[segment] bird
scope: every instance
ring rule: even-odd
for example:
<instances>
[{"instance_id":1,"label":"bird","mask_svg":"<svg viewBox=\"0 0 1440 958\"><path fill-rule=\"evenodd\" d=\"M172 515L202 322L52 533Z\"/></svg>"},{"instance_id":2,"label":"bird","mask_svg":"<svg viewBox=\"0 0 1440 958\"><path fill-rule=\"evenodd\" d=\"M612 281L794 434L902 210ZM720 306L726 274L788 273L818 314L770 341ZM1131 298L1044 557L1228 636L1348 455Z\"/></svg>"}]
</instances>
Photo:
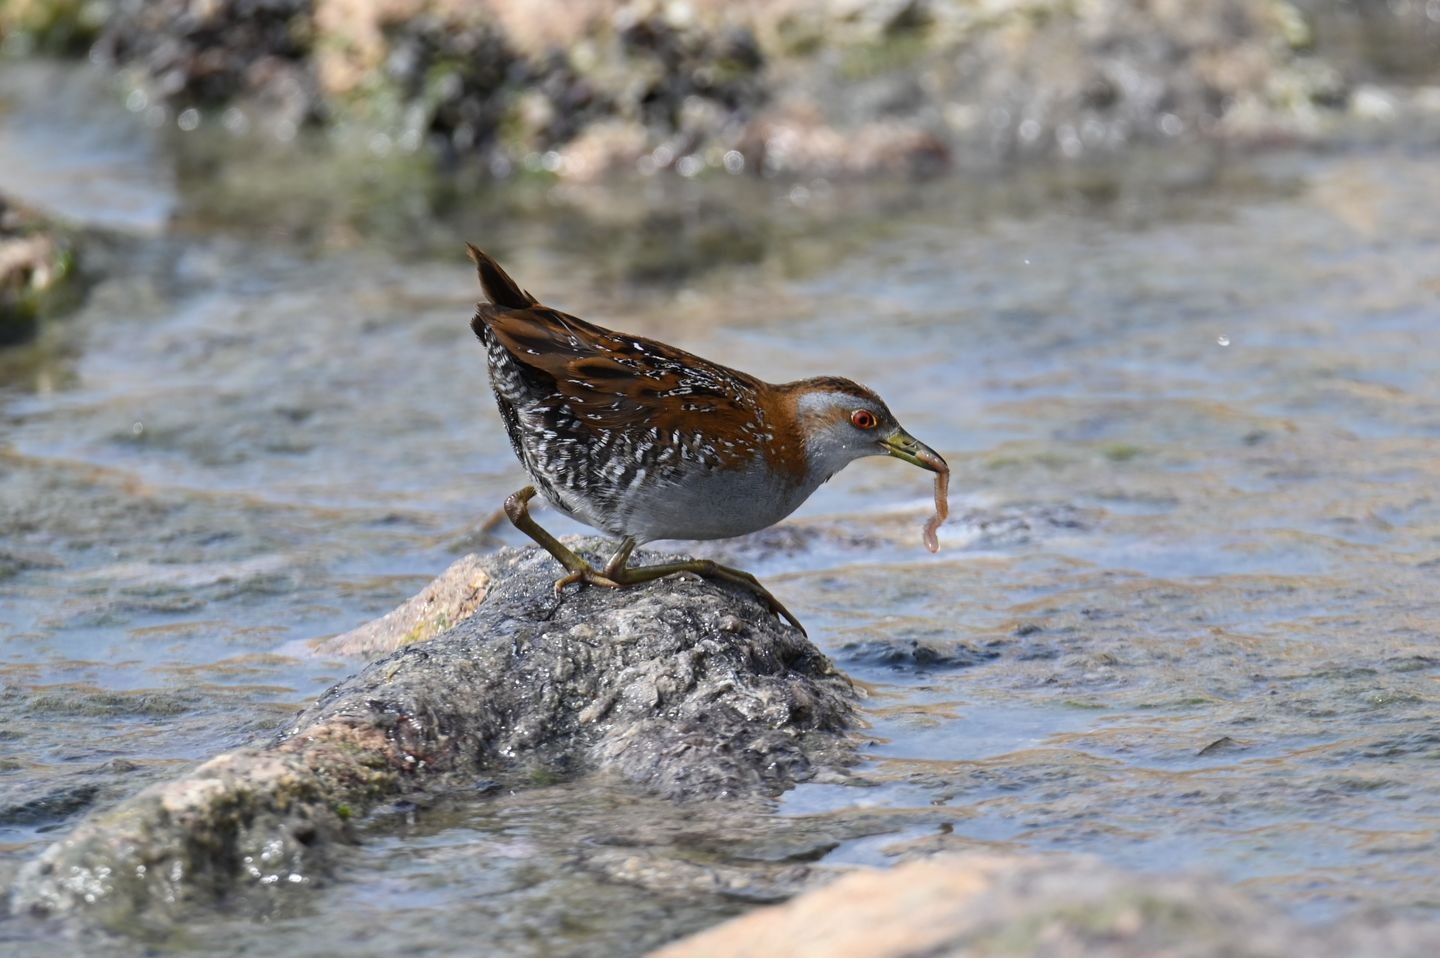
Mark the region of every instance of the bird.
<instances>
[{"instance_id":1,"label":"bird","mask_svg":"<svg viewBox=\"0 0 1440 958\"><path fill-rule=\"evenodd\" d=\"M629 563L635 547L660 539L708 540L730 538L766 528L791 514L825 482L856 458L891 456L937 474L937 489L950 470L942 456L907 433L875 391L845 378L824 375L776 385L653 339L608 329L544 305L517 284L491 256L467 242L486 302L477 303L470 327L485 350L492 391L514 452L533 482L507 497L504 510L511 523L554 557L567 572L554 583L557 595L574 582L617 589L684 572L732 583L752 591L771 611L805 634L802 623L750 573L703 558L636 566ZM599 570L540 526L528 512L537 491L562 513L615 539L617 549Z\"/></svg>"}]
</instances>

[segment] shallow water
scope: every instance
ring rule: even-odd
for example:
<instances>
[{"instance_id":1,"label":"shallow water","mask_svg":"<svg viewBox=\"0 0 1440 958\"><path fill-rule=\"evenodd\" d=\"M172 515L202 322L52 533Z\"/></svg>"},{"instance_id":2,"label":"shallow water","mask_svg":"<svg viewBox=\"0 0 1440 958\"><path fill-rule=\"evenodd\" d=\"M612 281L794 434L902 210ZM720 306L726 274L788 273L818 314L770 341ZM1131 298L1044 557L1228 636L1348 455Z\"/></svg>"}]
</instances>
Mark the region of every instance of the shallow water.
<instances>
[{"instance_id":1,"label":"shallow water","mask_svg":"<svg viewBox=\"0 0 1440 958\"><path fill-rule=\"evenodd\" d=\"M634 953L786 891L785 868L885 862L946 847L1081 851L1144 870L1216 872L1307 918L1331 919L1359 906L1440 918L1440 624L1433 593L1440 562L1440 165L1420 150L1355 149L1326 155L1142 157L1120 168L908 185L654 183L625 194L517 183L472 195L440 180L256 150L215 132L177 152L139 116L105 134L115 163L86 175L135 184L134 156L148 157L144 216L127 222L101 189L65 212L122 228L90 252L101 275L86 306L0 365L0 879L94 808L270 730L356 664L301 655L302 640L342 631L392 608L464 550L520 541L476 529L522 479L499 427L466 325L475 288L460 240L482 243L547 302L775 378L847 374L876 387L911 431L950 459L954 516L934 558L920 544L930 476L895 462L860 462L829 484L791 522L827 533L798 551L779 538L698 548L741 558L805 621L817 643L866 689L867 759L848 776L800 786L771 807L676 809L595 781L378 811L336 878L305 875L261 912L207 916L150 943L168 953L224 948L251 955L391 952L402 943L455 951L483 939L496 955ZM0 169L117 108L100 94L63 97L54 122L19 122L40 82L9 67L0 84L11 114ZM0 940L40 954L57 930L10 918ZM56 187L34 163L13 187L42 202Z\"/></svg>"}]
</instances>

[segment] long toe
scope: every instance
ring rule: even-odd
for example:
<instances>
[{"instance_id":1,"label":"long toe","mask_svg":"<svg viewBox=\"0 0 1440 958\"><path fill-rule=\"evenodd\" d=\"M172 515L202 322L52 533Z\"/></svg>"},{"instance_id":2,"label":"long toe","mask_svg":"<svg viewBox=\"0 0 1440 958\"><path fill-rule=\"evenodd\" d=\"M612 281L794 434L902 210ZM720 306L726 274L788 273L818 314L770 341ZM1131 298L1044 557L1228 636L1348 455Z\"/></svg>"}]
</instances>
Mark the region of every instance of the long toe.
<instances>
[{"instance_id":1,"label":"long toe","mask_svg":"<svg viewBox=\"0 0 1440 958\"><path fill-rule=\"evenodd\" d=\"M601 586L608 588L620 588L622 584L590 568L586 568L567 574L554 582L554 592L559 595L566 586L576 583Z\"/></svg>"},{"instance_id":2,"label":"long toe","mask_svg":"<svg viewBox=\"0 0 1440 958\"><path fill-rule=\"evenodd\" d=\"M808 633L799 620L782 604L772 596L769 602L770 610L779 617L787 621L798 631L808 639Z\"/></svg>"},{"instance_id":3,"label":"long toe","mask_svg":"<svg viewBox=\"0 0 1440 958\"><path fill-rule=\"evenodd\" d=\"M788 622L804 636L808 638L808 633L798 619L767 589L756 581L747 584L766 605L771 613Z\"/></svg>"},{"instance_id":4,"label":"long toe","mask_svg":"<svg viewBox=\"0 0 1440 958\"><path fill-rule=\"evenodd\" d=\"M755 576L747 572L714 563L708 563L702 568L694 570L703 575L732 582L750 590L765 603L769 610L778 617L784 619L797 629L800 633L808 638L808 634L800 622Z\"/></svg>"}]
</instances>

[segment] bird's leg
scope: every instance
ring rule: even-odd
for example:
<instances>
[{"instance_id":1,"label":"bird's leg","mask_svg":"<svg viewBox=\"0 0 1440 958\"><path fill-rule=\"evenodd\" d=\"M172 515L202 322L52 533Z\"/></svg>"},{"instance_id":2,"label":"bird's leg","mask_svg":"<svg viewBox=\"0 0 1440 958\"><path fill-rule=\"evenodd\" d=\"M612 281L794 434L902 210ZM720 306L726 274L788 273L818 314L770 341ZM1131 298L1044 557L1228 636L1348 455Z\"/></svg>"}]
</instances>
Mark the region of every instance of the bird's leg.
<instances>
[{"instance_id":1,"label":"bird's leg","mask_svg":"<svg viewBox=\"0 0 1440 958\"><path fill-rule=\"evenodd\" d=\"M554 587L557 594L568 584L581 581L592 584L619 588L619 583L596 571L581 557L558 541L555 537L541 527L529 514L528 503L536 494L534 486L527 486L507 497L505 504L505 512L513 525L531 538L557 560L567 571L567 575L557 580Z\"/></svg>"},{"instance_id":2,"label":"bird's leg","mask_svg":"<svg viewBox=\"0 0 1440 958\"><path fill-rule=\"evenodd\" d=\"M633 539L627 539L605 567L604 575L621 587L655 580L673 574L689 572L708 578L723 580L740 585L754 592L774 614L785 619L803 635L808 635L799 620L750 573L706 559L683 560L631 568L625 565L635 544Z\"/></svg>"},{"instance_id":3,"label":"bird's leg","mask_svg":"<svg viewBox=\"0 0 1440 958\"><path fill-rule=\"evenodd\" d=\"M604 569L605 576L618 582L617 575L623 574L624 568L636 546L636 540L632 537L625 537L616 551L607 562Z\"/></svg>"},{"instance_id":4,"label":"bird's leg","mask_svg":"<svg viewBox=\"0 0 1440 958\"><path fill-rule=\"evenodd\" d=\"M567 575L555 581L555 590L558 594L566 585L577 582L616 588L652 581L669 575L687 572L734 583L749 589L761 599L773 613L785 619L804 635L808 634L799 620L750 573L704 559L683 560L639 567L626 566L637 543L633 537L625 538L600 572L537 524L528 511L528 502L537 494L534 486L527 486L507 498L504 511L514 526L530 537L556 559L567 571Z\"/></svg>"}]
</instances>

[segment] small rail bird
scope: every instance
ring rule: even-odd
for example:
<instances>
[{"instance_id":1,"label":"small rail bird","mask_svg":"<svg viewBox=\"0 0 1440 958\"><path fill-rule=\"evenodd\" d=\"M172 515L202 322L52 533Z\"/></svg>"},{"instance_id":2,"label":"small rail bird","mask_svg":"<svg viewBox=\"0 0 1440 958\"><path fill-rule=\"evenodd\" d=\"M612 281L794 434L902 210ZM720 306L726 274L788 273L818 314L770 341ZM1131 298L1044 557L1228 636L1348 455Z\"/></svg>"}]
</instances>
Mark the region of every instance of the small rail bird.
<instances>
[{"instance_id":1,"label":"small rail bird","mask_svg":"<svg viewBox=\"0 0 1440 958\"><path fill-rule=\"evenodd\" d=\"M478 303L471 326L485 349L493 391L513 449L534 482L508 497L504 507L511 522L556 558L568 572L554 584L557 592L576 581L615 589L685 572L736 583L750 590L803 633L803 626L754 576L704 559L636 566L627 565L635 546L658 539L727 539L770 526L792 513L823 483L856 458L891 455L946 477L949 469L937 453L908 434L875 392L847 379L826 376L775 385L656 341L607 329L543 305L514 282L492 257L467 243L487 303ZM599 571L537 524L527 509L537 490L561 512L620 541L617 550Z\"/></svg>"}]
</instances>

